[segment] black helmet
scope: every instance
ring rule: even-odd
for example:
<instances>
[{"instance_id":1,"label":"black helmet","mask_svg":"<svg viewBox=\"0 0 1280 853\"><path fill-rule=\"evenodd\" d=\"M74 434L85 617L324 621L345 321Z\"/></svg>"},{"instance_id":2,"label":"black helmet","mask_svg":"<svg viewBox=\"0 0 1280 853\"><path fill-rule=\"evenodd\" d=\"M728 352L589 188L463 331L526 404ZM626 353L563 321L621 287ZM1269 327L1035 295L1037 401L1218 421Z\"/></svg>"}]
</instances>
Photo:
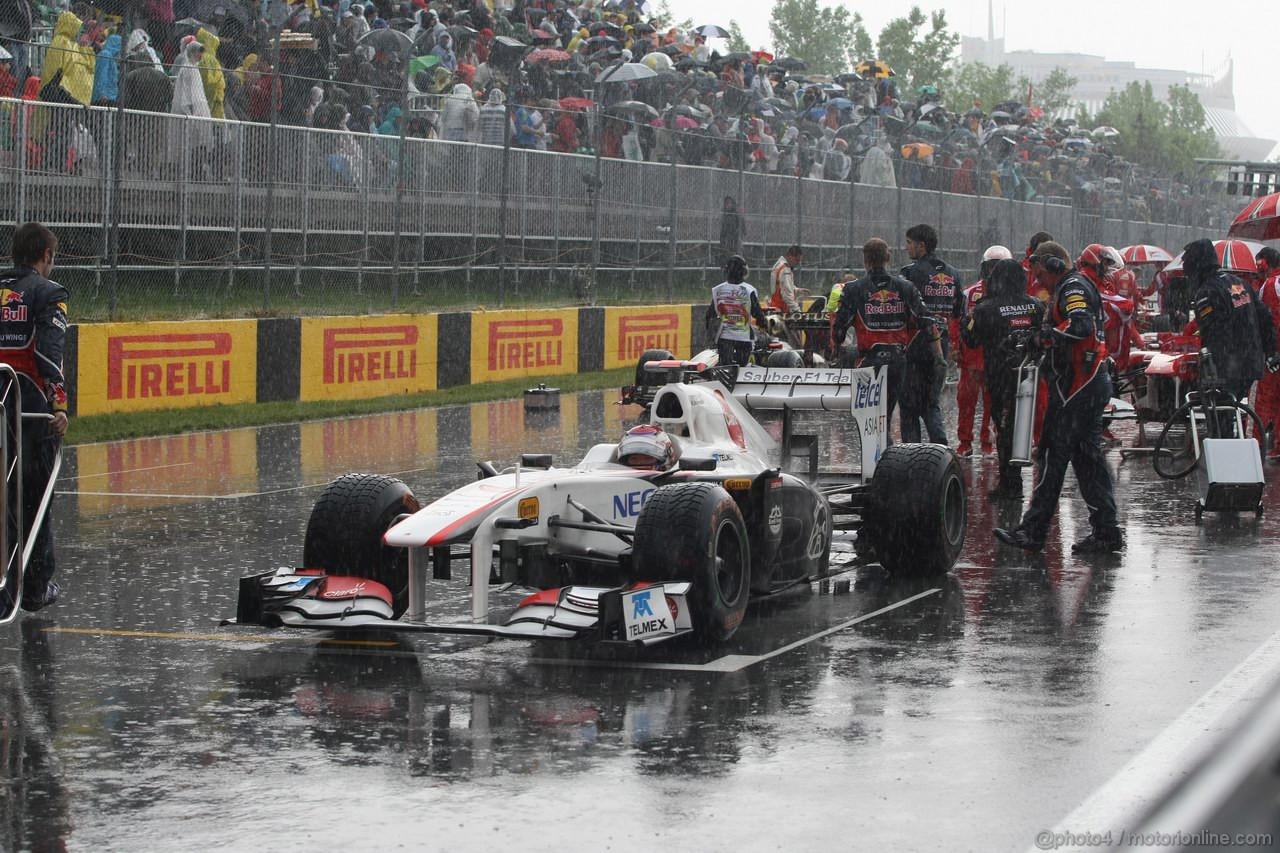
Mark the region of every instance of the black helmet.
<instances>
[{"instance_id":1,"label":"black helmet","mask_svg":"<svg viewBox=\"0 0 1280 853\"><path fill-rule=\"evenodd\" d=\"M724 267L724 273L728 282L733 283L740 283L744 281L749 271L748 265L745 259L740 255L732 255L726 261Z\"/></svg>"}]
</instances>

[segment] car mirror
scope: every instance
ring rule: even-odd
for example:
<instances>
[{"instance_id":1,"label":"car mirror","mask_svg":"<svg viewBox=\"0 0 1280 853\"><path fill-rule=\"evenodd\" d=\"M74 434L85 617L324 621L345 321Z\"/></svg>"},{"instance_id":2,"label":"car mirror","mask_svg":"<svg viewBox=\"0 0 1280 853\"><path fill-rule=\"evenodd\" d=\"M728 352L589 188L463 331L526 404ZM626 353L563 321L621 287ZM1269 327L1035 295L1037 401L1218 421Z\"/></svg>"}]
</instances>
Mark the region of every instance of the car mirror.
<instances>
[{"instance_id":1,"label":"car mirror","mask_svg":"<svg viewBox=\"0 0 1280 853\"><path fill-rule=\"evenodd\" d=\"M520 463L523 468L551 469L553 460L553 454L537 454L527 453L521 455Z\"/></svg>"},{"instance_id":2,"label":"car mirror","mask_svg":"<svg viewBox=\"0 0 1280 853\"><path fill-rule=\"evenodd\" d=\"M684 456L679 461L679 469L683 471L713 471L717 469L718 465L718 459L711 457Z\"/></svg>"}]
</instances>

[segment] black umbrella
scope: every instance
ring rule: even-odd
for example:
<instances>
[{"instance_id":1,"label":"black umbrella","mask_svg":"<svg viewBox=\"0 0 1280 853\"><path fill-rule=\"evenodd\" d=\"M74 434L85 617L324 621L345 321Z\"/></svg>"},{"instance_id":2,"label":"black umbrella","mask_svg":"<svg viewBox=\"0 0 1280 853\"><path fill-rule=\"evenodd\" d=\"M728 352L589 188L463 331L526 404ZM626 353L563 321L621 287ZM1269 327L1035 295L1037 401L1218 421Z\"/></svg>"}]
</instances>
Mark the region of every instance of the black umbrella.
<instances>
[{"instance_id":1,"label":"black umbrella","mask_svg":"<svg viewBox=\"0 0 1280 853\"><path fill-rule=\"evenodd\" d=\"M252 23L253 17L247 8L233 0L199 0L191 7L191 14L194 18L215 23L220 11L225 20L235 20L247 27ZM101 9L101 4L97 4Z\"/></svg>"},{"instance_id":2,"label":"black umbrella","mask_svg":"<svg viewBox=\"0 0 1280 853\"><path fill-rule=\"evenodd\" d=\"M392 29L403 32L406 32L414 27L416 23L413 19L401 17L397 17L389 20L387 25Z\"/></svg>"},{"instance_id":3,"label":"black umbrella","mask_svg":"<svg viewBox=\"0 0 1280 853\"><path fill-rule=\"evenodd\" d=\"M843 73L834 77L833 82L840 84L849 84L858 82L863 79L858 74L848 73Z\"/></svg>"},{"instance_id":4,"label":"black umbrella","mask_svg":"<svg viewBox=\"0 0 1280 853\"><path fill-rule=\"evenodd\" d=\"M588 26L588 31L591 36L598 36L602 33L620 39L625 37L625 31L620 27L614 24L606 22L597 22Z\"/></svg>"},{"instance_id":5,"label":"black umbrella","mask_svg":"<svg viewBox=\"0 0 1280 853\"><path fill-rule=\"evenodd\" d=\"M665 45L659 49L661 52L673 57L679 56L683 56L684 52L679 45L673 45Z\"/></svg>"},{"instance_id":6,"label":"black umbrella","mask_svg":"<svg viewBox=\"0 0 1280 853\"><path fill-rule=\"evenodd\" d=\"M588 47L594 50L598 50L610 47L622 48L622 44L618 39L607 36L595 36L587 39L586 43Z\"/></svg>"},{"instance_id":7,"label":"black umbrella","mask_svg":"<svg viewBox=\"0 0 1280 853\"><path fill-rule=\"evenodd\" d=\"M775 67L779 67L789 71L800 70L807 70L808 66L804 60L793 57L784 57L779 59L775 59L772 64Z\"/></svg>"},{"instance_id":8,"label":"black umbrella","mask_svg":"<svg viewBox=\"0 0 1280 853\"><path fill-rule=\"evenodd\" d=\"M690 57L686 57L686 58L679 60L675 63L675 68L679 69L683 71L698 68L705 68L707 64Z\"/></svg>"},{"instance_id":9,"label":"black umbrella","mask_svg":"<svg viewBox=\"0 0 1280 853\"><path fill-rule=\"evenodd\" d=\"M456 25L448 28L447 32L452 36L455 46L459 45L464 42L474 39L478 35L478 31L468 26L460 26Z\"/></svg>"},{"instance_id":10,"label":"black umbrella","mask_svg":"<svg viewBox=\"0 0 1280 853\"><path fill-rule=\"evenodd\" d=\"M754 58L750 52L733 52L724 56L723 59L727 61L731 60L742 61L752 60Z\"/></svg>"},{"instance_id":11,"label":"black umbrella","mask_svg":"<svg viewBox=\"0 0 1280 853\"><path fill-rule=\"evenodd\" d=\"M390 28L372 30L357 41L357 46L371 46L376 51L387 53L402 53L412 50L414 44L407 34Z\"/></svg>"}]
</instances>

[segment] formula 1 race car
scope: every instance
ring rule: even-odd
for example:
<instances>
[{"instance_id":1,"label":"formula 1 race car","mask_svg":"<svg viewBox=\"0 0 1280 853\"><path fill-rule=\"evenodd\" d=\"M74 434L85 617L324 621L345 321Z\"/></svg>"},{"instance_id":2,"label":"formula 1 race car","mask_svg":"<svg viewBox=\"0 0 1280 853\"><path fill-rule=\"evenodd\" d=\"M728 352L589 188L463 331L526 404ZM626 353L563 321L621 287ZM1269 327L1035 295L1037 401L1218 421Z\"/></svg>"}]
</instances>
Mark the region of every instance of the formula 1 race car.
<instances>
[{"instance_id":1,"label":"formula 1 race car","mask_svg":"<svg viewBox=\"0 0 1280 853\"><path fill-rule=\"evenodd\" d=\"M648 419L679 449L675 461L662 470L639 470L620 463L618 444L597 444L574 467L554 468L550 455L528 454L505 472L480 462L481 478L423 507L404 483L391 477L354 473L332 481L315 504L305 536L303 567L241 578L237 623L333 629L382 629L504 637L574 639L649 644L687 634L726 641L741 623L748 601L829 574L834 539L855 530L858 555L881 562L892 574L946 573L959 553L965 534L966 498L956 459L948 447L900 444L886 449L884 371L707 366L670 360L650 366L668 379L656 394ZM846 412L860 445L861 474L819 474L816 436L795 433L794 412L807 409ZM434 623L426 620L426 578L449 579L456 561L470 564L471 623ZM514 584L535 589L499 624L490 624L490 584ZM750 413L759 410L781 412L782 447ZM783 469L798 455L809 462L803 477Z\"/></svg>"}]
</instances>

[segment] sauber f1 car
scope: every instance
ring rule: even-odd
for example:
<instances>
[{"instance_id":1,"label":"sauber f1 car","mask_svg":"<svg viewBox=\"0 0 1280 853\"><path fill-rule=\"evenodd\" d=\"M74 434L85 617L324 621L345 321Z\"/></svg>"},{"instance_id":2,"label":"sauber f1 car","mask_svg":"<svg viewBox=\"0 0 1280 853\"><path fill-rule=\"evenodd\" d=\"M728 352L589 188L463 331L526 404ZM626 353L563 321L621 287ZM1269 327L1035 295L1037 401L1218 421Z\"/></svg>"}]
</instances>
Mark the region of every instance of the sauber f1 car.
<instances>
[{"instance_id":1,"label":"sauber f1 car","mask_svg":"<svg viewBox=\"0 0 1280 853\"><path fill-rule=\"evenodd\" d=\"M899 444L888 449L884 371L715 367L672 360L648 365L668 380L656 393L647 416L678 448L677 461L664 470L640 471L619 463L617 444L597 444L573 467L555 467L549 455L528 454L504 472L480 462L480 479L422 507L404 482L385 476L351 473L332 482L316 501L305 534L303 566L241 578L236 622L272 626L413 631L501 637L574 639L647 645L687 634L714 641L728 639L742 622L748 601L829 574L834 540L851 538L860 558L877 561L894 574L946 573L964 544L967 498L954 454L944 446ZM817 436L795 433L795 411L828 410L853 419L848 432L859 437L860 474L818 473ZM469 566L471 622L432 622L427 618L427 578L450 579L455 563ZM509 614L491 612L490 587L501 583L532 590ZM781 443L752 417L753 410L781 413ZM788 471L797 456L806 462L802 475Z\"/></svg>"}]
</instances>

